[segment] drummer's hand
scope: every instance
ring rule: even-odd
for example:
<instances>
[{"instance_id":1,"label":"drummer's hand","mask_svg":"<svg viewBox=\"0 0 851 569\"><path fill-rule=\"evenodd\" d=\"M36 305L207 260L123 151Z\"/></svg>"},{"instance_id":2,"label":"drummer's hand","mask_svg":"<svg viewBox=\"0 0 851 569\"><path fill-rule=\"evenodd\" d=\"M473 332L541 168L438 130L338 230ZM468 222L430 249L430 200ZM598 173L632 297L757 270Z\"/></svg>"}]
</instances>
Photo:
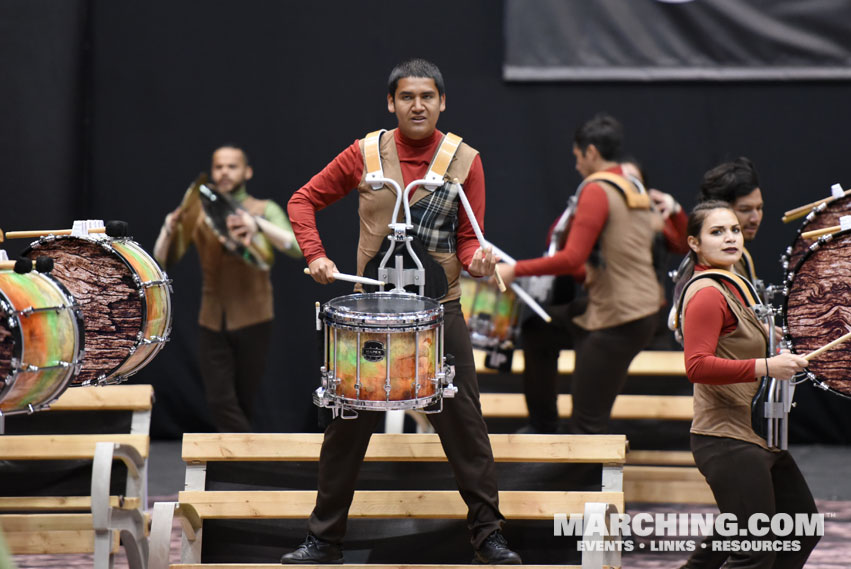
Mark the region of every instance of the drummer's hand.
<instances>
[{"instance_id":1,"label":"drummer's hand","mask_svg":"<svg viewBox=\"0 0 851 569\"><path fill-rule=\"evenodd\" d=\"M515 279L515 270L514 266L506 263L499 263L494 270L499 273L499 274L506 286L510 286Z\"/></svg>"},{"instance_id":2,"label":"drummer's hand","mask_svg":"<svg viewBox=\"0 0 851 569\"><path fill-rule=\"evenodd\" d=\"M494 274L494 270L499 258L490 247L485 251L481 247L476 250L467 271L474 277L490 276Z\"/></svg>"},{"instance_id":3,"label":"drummer's hand","mask_svg":"<svg viewBox=\"0 0 851 569\"><path fill-rule=\"evenodd\" d=\"M808 364L808 361L802 357L784 350L779 355L768 358L768 375L777 379L786 380L790 379L797 373L803 371Z\"/></svg>"},{"instance_id":4,"label":"drummer's hand","mask_svg":"<svg viewBox=\"0 0 851 569\"><path fill-rule=\"evenodd\" d=\"M226 222L229 231L232 236L246 246L250 244L253 237L258 231L258 226L256 221L253 216L244 210L238 209L236 213L228 215Z\"/></svg>"},{"instance_id":5,"label":"drummer's hand","mask_svg":"<svg viewBox=\"0 0 851 569\"><path fill-rule=\"evenodd\" d=\"M335 281L332 273L339 272L334 262L326 257L319 257L310 262L309 265L310 274L315 281L321 284L328 284Z\"/></svg>"},{"instance_id":6,"label":"drummer's hand","mask_svg":"<svg viewBox=\"0 0 851 569\"><path fill-rule=\"evenodd\" d=\"M167 234L171 234L175 229L179 221L181 220L183 213L182 207L178 206L177 208L168 214L165 219L164 226Z\"/></svg>"},{"instance_id":7,"label":"drummer's hand","mask_svg":"<svg viewBox=\"0 0 851 569\"><path fill-rule=\"evenodd\" d=\"M671 214L678 213L680 206L673 197L673 196L660 190L652 188L648 190L648 194L656 207L657 210L664 219L667 219Z\"/></svg>"}]
</instances>

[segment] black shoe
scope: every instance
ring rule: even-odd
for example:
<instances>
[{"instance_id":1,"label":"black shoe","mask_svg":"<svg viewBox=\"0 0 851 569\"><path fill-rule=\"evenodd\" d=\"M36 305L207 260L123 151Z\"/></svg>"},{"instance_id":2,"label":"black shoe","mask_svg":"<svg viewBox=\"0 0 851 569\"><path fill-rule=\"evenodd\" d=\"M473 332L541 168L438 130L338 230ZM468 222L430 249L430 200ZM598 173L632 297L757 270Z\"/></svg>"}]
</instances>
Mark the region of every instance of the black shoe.
<instances>
[{"instance_id":1,"label":"black shoe","mask_svg":"<svg viewBox=\"0 0 851 569\"><path fill-rule=\"evenodd\" d=\"M341 549L339 545L323 541L312 534L308 534L304 542L293 551L282 556L281 561L282 564L338 564L343 563L343 557Z\"/></svg>"},{"instance_id":2,"label":"black shoe","mask_svg":"<svg viewBox=\"0 0 851 569\"><path fill-rule=\"evenodd\" d=\"M522 563L520 556L509 548L506 540L499 530L490 534L476 551L473 559L473 563L478 564L507 564L518 565Z\"/></svg>"}]
</instances>

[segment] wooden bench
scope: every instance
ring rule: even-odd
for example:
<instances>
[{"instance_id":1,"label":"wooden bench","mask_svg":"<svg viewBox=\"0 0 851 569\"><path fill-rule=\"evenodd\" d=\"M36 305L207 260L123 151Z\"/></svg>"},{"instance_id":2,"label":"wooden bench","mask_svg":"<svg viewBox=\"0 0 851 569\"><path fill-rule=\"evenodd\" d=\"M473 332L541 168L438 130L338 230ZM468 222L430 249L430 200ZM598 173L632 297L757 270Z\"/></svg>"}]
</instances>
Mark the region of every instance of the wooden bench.
<instances>
[{"instance_id":1,"label":"wooden bench","mask_svg":"<svg viewBox=\"0 0 851 569\"><path fill-rule=\"evenodd\" d=\"M150 569L272 567L280 564L226 564L204 563L201 557L205 521L244 519L307 519L314 506L317 492L301 490L270 490L256 491L207 489L207 471L214 463L272 461L317 462L323 438L322 434L185 434L183 442L183 459L187 463L186 490L179 493L178 502L161 502L154 505L150 545ZM601 491L500 491L500 509L508 519L549 521L549 532L556 513L587 516L623 511L622 475L627 442L623 435L580 436L570 435L490 435L494 456L498 463L514 462L602 464ZM408 519L413 518L466 519L467 508L457 491L425 490L357 490L349 514L349 519ZM442 462L446 460L438 437L433 434L374 434L366 455L365 462ZM620 566L620 553L584 552L582 567ZM168 564L173 520L176 515L182 524L181 564ZM396 567L412 569L418 565L371 565L349 565L370 569Z\"/></svg>"},{"instance_id":2,"label":"wooden bench","mask_svg":"<svg viewBox=\"0 0 851 569\"><path fill-rule=\"evenodd\" d=\"M682 351L657 351L647 350L639 353L632 362L629 368L629 376L668 376L685 377L685 369ZM558 362L558 370L560 374L573 374L575 362L575 350L561 350ZM513 354L511 373L522 374L525 367L524 350L516 349ZM496 373L496 370L486 367L485 362L487 353L479 350L474 350L477 373Z\"/></svg>"},{"instance_id":3,"label":"wooden bench","mask_svg":"<svg viewBox=\"0 0 851 569\"><path fill-rule=\"evenodd\" d=\"M624 490L628 502L657 503L691 503L714 504L715 500L708 485L696 468L690 451L649 450L631 450L627 456L627 465L624 471ZM617 397L612 410L611 419L618 420L692 421L693 416L693 397L686 395L642 395L622 394ZM686 378L682 351L641 351L628 368L630 377L651 377ZM529 416L524 397L521 393L481 393L483 415L487 418L523 418ZM575 351L562 349L558 362L559 374L573 374L575 362ZM562 393L557 401L560 418L569 418L572 412L572 397ZM496 371L485 366L486 352L474 350L477 372L481 374L492 374ZM522 374L525 364L523 350L515 350L510 373Z\"/></svg>"},{"instance_id":4,"label":"wooden bench","mask_svg":"<svg viewBox=\"0 0 851 569\"><path fill-rule=\"evenodd\" d=\"M146 511L147 503L147 466L150 446L149 435L150 416L153 402L153 388L149 385L115 385L111 386L69 388L47 411L39 411L38 415L63 411L75 412L124 411L131 413L129 433L91 434L36 434L0 435L0 456L6 461L90 461L91 469L90 495L56 496L0 496L0 524L11 553L19 555L54 553L94 553L94 567L98 569L112 567L114 554L118 551L119 541L123 543L131 569L143 569L147 564ZM110 495L113 464L117 459L127 467L126 487L121 495ZM10 423L20 421L25 425L27 416L13 416L6 420Z\"/></svg>"}]
</instances>

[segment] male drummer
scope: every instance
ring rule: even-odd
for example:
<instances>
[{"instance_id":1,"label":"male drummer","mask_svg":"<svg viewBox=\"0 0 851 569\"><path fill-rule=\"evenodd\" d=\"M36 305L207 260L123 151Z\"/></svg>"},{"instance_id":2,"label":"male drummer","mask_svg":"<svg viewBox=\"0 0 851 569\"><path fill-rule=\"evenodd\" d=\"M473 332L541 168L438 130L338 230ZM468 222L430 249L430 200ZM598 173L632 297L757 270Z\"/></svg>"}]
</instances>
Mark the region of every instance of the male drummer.
<instances>
[{"instance_id":1,"label":"male drummer","mask_svg":"<svg viewBox=\"0 0 851 569\"><path fill-rule=\"evenodd\" d=\"M247 194L246 185L254 174L244 149L233 145L216 148L212 156L211 177L216 190L230 196L240 206L226 221L230 236L217 235L205 221L205 213L198 199L187 199L166 217L154 249L155 258L165 267L176 263L193 242L197 248L202 270L202 292L200 314L200 366L208 407L218 432L251 432L255 398L266 366L273 322L273 296L269 272L230 253L223 244L229 237L246 245L260 241L260 250L266 253L265 263L271 264L272 258L270 245L296 259L302 255L284 211L274 201L257 199Z\"/></svg>"},{"instance_id":2,"label":"male drummer","mask_svg":"<svg viewBox=\"0 0 851 569\"><path fill-rule=\"evenodd\" d=\"M468 507L468 523L476 562L488 564L520 564L520 557L509 548L500 531L505 519L500 512L493 455L479 403L479 393L469 334L461 312L459 275L463 267L474 276L492 275L496 264L492 253L480 250L470 221L447 183L430 192L421 187L413 189L411 199L412 231L442 268L435 271L448 282L448 293L443 297L445 350L455 356L457 396L444 400L442 412L427 415L440 438L462 496ZM435 127L446 100L442 75L434 64L417 58L397 65L389 76L387 101L388 111L395 114L399 127L376 138L357 139L291 197L287 208L313 278L321 284L331 283L338 266L326 256L316 225L316 212L339 200L357 187L359 199L360 234L357 257L357 272L361 275L368 261L377 254L389 231L396 194L387 184L376 191L364 181L367 168L364 149L378 149L385 177L393 178L403 188L412 181L423 178L445 137ZM281 558L282 563L342 563L341 547L357 476L371 436L383 413L359 411L357 419L334 419L326 429L320 457L317 502L308 522L308 536L301 546ZM478 152L461 142L443 178L460 180L480 226L483 222L485 202L484 174Z\"/></svg>"},{"instance_id":3,"label":"male drummer","mask_svg":"<svg viewBox=\"0 0 851 569\"><path fill-rule=\"evenodd\" d=\"M750 242L755 238L763 217L764 204L757 173L752 161L745 157L740 157L733 161L721 163L705 173L701 183L699 201L720 200L731 204L739 222L745 242ZM736 272L755 283L757 278L752 257L745 248L741 260L733 267Z\"/></svg>"},{"instance_id":4,"label":"male drummer","mask_svg":"<svg viewBox=\"0 0 851 569\"><path fill-rule=\"evenodd\" d=\"M614 400L626 381L628 368L635 355L648 344L654 332L662 292L653 265L652 249L656 228L649 196L626 178L620 163L623 140L623 126L613 116L601 113L581 125L575 132L573 148L577 171L584 177L565 244L552 256L518 261L516 265L500 264L497 268L506 284L521 276L544 275L575 275L584 279L587 298L556 307L552 310L553 323L539 322L537 328L524 327L525 370L524 389L531 423L521 432L534 433L554 433L559 430L558 397L558 357L561 346L573 341L576 357L571 389L573 400L571 431L578 434L605 434Z\"/></svg>"}]
</instances>

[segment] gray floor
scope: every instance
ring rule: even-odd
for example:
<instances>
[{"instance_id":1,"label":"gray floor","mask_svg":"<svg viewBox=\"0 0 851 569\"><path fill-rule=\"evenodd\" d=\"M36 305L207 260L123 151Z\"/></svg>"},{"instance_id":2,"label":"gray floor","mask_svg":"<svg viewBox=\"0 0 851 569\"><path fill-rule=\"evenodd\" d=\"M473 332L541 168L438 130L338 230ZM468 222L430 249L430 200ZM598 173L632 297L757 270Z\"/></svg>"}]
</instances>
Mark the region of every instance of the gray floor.
<instances>
[{"instance_id":1,"label":"gray floor","mask_svg":"<svg viewBox=\"0 0 851 569\"><path fill-rule=\"evenodd\" d=\"M843 446L810 445L792 447L791 452L808 481L815 498L821 500L851 500L851 447ZM183 489L184 479L184 464L181 458L181 440L154 440L152 444L149 471L149 496L156 497L174 496Z\"/></svg>"}]
</instances>

